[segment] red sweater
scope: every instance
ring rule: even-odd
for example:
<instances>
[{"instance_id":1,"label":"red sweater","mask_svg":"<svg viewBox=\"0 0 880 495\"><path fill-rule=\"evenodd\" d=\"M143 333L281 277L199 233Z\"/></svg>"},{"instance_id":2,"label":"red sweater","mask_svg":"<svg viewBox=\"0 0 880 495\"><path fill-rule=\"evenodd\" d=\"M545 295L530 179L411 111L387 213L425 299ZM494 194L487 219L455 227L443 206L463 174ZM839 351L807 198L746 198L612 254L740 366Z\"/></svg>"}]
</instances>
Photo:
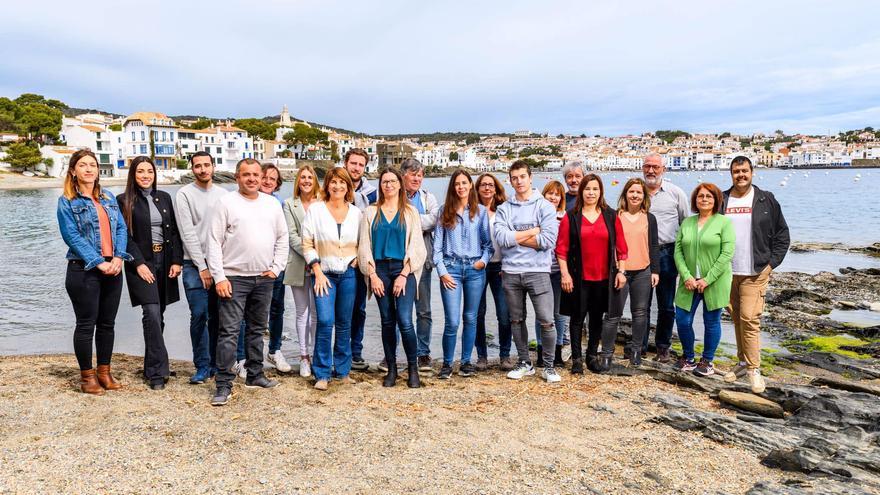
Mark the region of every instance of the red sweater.
<instances>
[{"instance_id":1,"label":"red sweater","mask_svg":"<svg viewBox=\"0 0 880 495\"><path fill-rule=\"evenodd\" d=\"M610 239L603 215L599 214L595 222L591 223L585 217L581 216L581 230L580 234L582 255L582 278L586 281L600 281L609 279L608 243ZM556 249L556 255L563 259L567 259L569 250L569 235L570 227L567 214L562 220L560 224ZM622 225L619 217L615 216L616 252L618 261L626 260L628 250Z\"/></svg>"}]
</instances>

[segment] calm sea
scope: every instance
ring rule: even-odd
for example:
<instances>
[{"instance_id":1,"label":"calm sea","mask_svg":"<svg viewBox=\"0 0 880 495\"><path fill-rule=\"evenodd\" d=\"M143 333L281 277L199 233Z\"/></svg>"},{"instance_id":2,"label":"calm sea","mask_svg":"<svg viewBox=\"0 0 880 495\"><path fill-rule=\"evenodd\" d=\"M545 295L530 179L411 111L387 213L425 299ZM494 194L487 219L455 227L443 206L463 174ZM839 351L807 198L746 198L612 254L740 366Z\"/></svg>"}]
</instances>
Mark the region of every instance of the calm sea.
<instances>
[{"instance_id":1,"label":"calm sea","mask_svg":"<svg viewBox=\"0 0 880 495\"><path fill-rule=\"evenodd\" d=\"M64 285L66 247L59 235L55 212L60 189L0 191L0 264L3 276L0 280L0 354L72 352L73 313ZM840 242L858 246L880 241L880 211L870 199L880 184L880 170L789 171L775 170L758 170L755 182L759 187L773 191L782 205L794 241ZM880 267L880 260L852 254L830 253L790 254L783 265L782 270L813 272L824 270L834 271L841 266ZM116 352L143 354L143 344L140 308L133 309L124 289L117 321ZM173 358L191 359L188 329L189 311L182 293L182 300L166 310L166 342ZM728 172L668 173L669 178L689 194L698 182L713 182L723 189L730 185ZM365 358L381 359L380 327L376 303L371 299L367 304L368 318L365 342ZM443 331L443 310L435 278L432 302L434 316L432 346L434 357L440 356L440 337ZM605 182L608 202L615 205L622 186L632 173L601 173ZM425 180L425 187L443 200L448 182L444 177ZM293 300L288 291L285 332L295 340ZM558 174L535 174L535 183L540 189L548 180L559 179ZM297 347L293 340L286 340L283 348L288 355L295 355ZM290 195L291 185L286 183L281 192L285 198ZM490 302L487 321L494 321L493 306ZM163 188L173 195L177 186ZM110 188L116 194L122 188Z\"/></svg>"}]
</instances>

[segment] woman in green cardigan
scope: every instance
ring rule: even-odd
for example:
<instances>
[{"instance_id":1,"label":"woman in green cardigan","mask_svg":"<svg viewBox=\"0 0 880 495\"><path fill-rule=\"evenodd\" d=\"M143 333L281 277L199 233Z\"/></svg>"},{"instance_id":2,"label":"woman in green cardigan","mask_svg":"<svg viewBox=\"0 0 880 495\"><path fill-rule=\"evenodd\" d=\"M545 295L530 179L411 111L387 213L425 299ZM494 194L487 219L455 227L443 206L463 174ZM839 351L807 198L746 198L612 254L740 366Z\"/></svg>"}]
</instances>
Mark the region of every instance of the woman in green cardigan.
<instances>
[{"instance_id":1,"label":"woman in green cardigan","mask_svg":"<svg viewBox=\"0 0 880 495\"><path fill-rule=\"evenodd\" d=\"M735 232L730 220L719 213L722 207L722 194L718 187L710 183L702 183L691 194L691 209L698 214L684 220L677 234L674 257L679 274L679 286L675 297L676 313L676 323L684 355L678 359L677 368L683 371L691 371L700 376L708 376L714 374L712 362L721 337L721 311L729 302L732 279L732 260L735 244ZM698 306L703 301L704 343L702 357L699 363L695 363L693 319Z\"/></svg>"}]
</instances>

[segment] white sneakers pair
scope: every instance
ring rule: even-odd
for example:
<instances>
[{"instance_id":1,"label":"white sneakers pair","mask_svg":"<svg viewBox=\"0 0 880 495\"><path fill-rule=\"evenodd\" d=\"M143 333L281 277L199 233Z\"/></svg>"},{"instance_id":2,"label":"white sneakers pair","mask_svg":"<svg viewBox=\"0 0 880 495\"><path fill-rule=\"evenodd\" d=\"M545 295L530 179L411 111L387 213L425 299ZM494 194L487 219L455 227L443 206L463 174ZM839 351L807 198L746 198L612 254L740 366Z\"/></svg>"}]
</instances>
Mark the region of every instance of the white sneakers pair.
<instances>
[{"instance_id":1,"label":"white sneakers pair","mask_svg":"<svg viewBox=\"0 0 880 495\"><path fill-rule=\"evenodd\" d=\"M529 363L525 362L521 362L516 365L517 366L506 375L510 379L519 380L526 376L531 376L535 374L535 368ZM545 367L541 374L542 378L548 383L557 383L561 382L561 377L553 367Z\"/></svg>"},{"instance_id":2,"label":"white sneakers pair","mask_svg":"<svg viewBox=\"0 0 880 495\"><path fill-rule=\"evenodd\" d=\"M268 353L267 360L270 364L274 365L277 370L282 373L286 373L290 372L292 368L290 364L288 363L280 350L273 353Z\"/></svg>"},{"instance_id":3,"label":"white sneakers pair","mask_svg":"<svg viewBox=\"0 0 880 495\"><path fill-rule=\"evenodd\" d=\"M760 369L754 369L750 370L745 362L739 362L733 369L724 375L724 380L731 383L736 381L738 377L747 376L751 391L756 394L759 394L764 392L766 388L766 383L760 372Z\"/></svg>"}]
</instances>

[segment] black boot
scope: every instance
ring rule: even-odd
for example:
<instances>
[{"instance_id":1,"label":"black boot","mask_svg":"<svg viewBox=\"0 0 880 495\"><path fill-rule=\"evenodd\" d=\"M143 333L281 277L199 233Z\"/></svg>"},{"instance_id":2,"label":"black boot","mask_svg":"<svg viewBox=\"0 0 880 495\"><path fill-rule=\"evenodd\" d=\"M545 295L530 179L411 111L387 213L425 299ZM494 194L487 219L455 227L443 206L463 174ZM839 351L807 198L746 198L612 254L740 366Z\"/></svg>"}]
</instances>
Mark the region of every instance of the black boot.
<instances>
[{"instance_id":1,"label":"black boot","mask_svg":"<svg viewBox=\"0 0 880 495\"><path fill-rule=\"evenodd\" d=\"M583 375L584 373L583 362L583 358L573 358L571 367L570 372L572 374L578 374Z\"/></svg>"},{"instance_id":2,"label":"black boot","mask_svg":"<svg viewBox=\"0 0 880 495\"><path fill-rule=\"evenodd\" d=\"M595 373L599 373L601 372L599 363L599 359L597 355L593 354L588 354L587 359L587 367L591 372Z\"/></svg>"},{"instance_id":3,"label":"black boot","mask_svg":"<svg viewBox=\"0 0 880 495\"><path fill-rule=\"evenodd\" d=\"M555 350L554 367L560 367L564 369L565 365L562 358L562 345L556 345Z\"/></svg>"},{"instance_id":4,"label":"black boot","mask_svg":"<svg viewBox=\"0 0 880 495\"><path fill-rule=\"evenodd\" d=\"M600 373L606 373L610 371L612 364L612 360L613 356L609 355L603 355L599 356L597 364L599 374Z\"/></svg>"},{"instance_id":5,"label":"black boot","mask_svg":"<svg viewBox=\"0 0 880 495\"><path fill-rule=\"evenodd\" d=\"M630 355L629 359L631 366L636 367L641 366L642 362L642 357L640 349L634 349Z\"/></svg>"},{"instance_id":6,"label":"black boot","mask_svg":"<svg viewBox=\"0 0 880 495\"><path fill-rule=\"evenodd\" d=\"M392 361L389 361L388 371L386 375L383 380L383 387L394 387L398 374L396 362Z\"/></svg>"},{"instance_id":7,"label":"black boot","mask_svg":"<svg viewBox=\"0 0 880 495\"><path fill-rule=\"evenodd\" d=\"M408 365L408 373L407 386L410 388L421 388L420 380L418 368L418 363L413 363Z\"/></svg>"},{"instance_id":8,"label":"black boot","mask_svg":"<svg viewBox=\"0 0 880 495\"><path fill-rule=\"evenodd\" d=\"M544 366L543 355L543 350L541 345L537 345L537 358L535 363L535 367L538 368L543 368Z\"/></svg>"}]
</instances>

